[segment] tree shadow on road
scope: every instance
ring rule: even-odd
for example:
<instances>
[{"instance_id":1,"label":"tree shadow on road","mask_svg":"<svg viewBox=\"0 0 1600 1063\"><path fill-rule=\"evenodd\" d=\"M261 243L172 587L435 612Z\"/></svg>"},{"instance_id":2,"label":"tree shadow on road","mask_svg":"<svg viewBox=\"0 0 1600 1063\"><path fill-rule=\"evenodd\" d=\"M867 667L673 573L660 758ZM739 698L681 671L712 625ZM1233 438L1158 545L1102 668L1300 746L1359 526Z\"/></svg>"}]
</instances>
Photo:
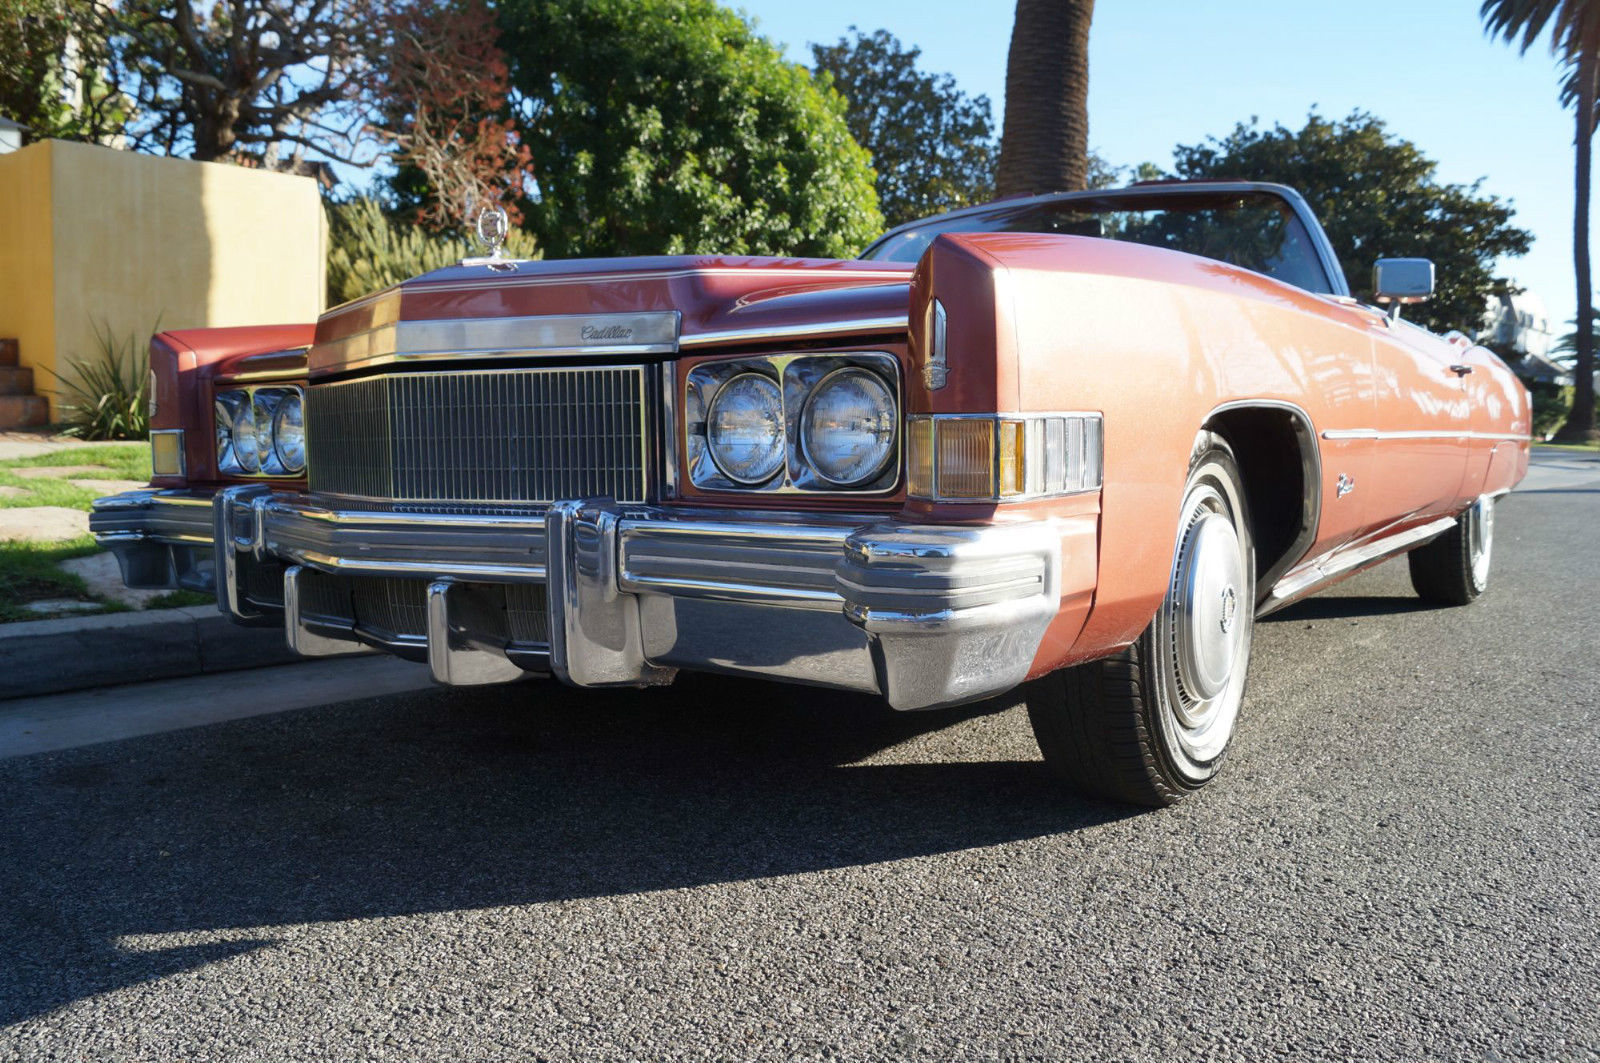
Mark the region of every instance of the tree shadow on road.
<instances>
[{"instance_id":1,"label":"tree shadow on road","mask_svg":"<svg viewBox=\"0 0 1600 1063\"><path fill-rule=\"evenodd\" d=\"M573 691L545 681L483 691L451 690L301 711L1 764L0 905L0 1023L12 1023L83 998L271 945L275 925L411 914L668 889L904 859L1076 830L1127 815L1123 808L1074 799L1055 788L1040 761L854 763L898 743L996 711L994 704L935 713L897 714L858 696L699 676L654 693ZM142 950L119 940L128 936L201 932L202 943Z\"/></svg>"}]
</instances>

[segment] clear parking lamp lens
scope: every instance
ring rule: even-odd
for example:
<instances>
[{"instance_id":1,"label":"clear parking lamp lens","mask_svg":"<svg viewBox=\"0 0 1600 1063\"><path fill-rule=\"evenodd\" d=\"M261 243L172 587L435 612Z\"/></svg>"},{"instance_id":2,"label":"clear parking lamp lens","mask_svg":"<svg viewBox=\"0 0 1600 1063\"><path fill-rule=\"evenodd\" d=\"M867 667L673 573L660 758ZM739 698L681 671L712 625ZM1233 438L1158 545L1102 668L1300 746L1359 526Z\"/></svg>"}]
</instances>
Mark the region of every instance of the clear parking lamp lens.
<instances>
[{"instance_id":1,"label":"clear parking lamp lens","mask_svg":"<svg viewBox=\"0 0 1600 1063\"><path fill-rule=\"evenodd\" d=\"M892 391L876 374L861 368L845 368L830 374L818 384L807 401L801 421L801 444L806 458L818 475L834 485L848 487L866 483L881 474L892 456L899 421Z\"/></svg>"},{"instance_id":2,"label":"clear parking lamp lens","mask_svg":"<svg viewBox=\"0 0 1600 1063\"><path fill-rule=\"evenodd\" d=\"M706 420L706 434L709 451L718 469L731 480L746 485L760 484L772 478L784 464L785 452L781 395L777 383L765 376L754 372L735 376L722 386L711 403Z\"/></svg>"},{"instance_id":3,"label":"clear parking lamp lens","mask_svg":"<svg viewBox=\"0 0 1600 1063\"><path fill-rule=\"evenodd\" d=\"M273 443L279 464L286 473L299 473L305 469L305 438L303 422L303 400L300 391L289 391L279 403L273 419Z\"/></svg>"},{"instance_id":4,"label":"clear parking lamp lens","mask_svg":"<svg viewBox=\"0 0 1600 1063\"><path fill-rule=\"evenodd\" d=\"M263 426L257 423L255 404L249 400L240 403L233 416L232 427L233 457L240 470L253 474L261 469L261 436L265 434Z\"/></svg>"}]
</instances>

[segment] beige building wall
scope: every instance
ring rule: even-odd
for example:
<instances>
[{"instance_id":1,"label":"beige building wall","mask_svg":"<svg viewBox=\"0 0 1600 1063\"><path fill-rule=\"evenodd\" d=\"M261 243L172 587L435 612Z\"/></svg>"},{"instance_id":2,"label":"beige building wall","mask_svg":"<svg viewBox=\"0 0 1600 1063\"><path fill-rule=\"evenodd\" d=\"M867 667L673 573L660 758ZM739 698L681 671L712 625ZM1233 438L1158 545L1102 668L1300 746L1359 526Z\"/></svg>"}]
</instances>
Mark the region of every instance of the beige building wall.
<instances>
[{"instance_id":1,"label":"beige building wall","mask_svg":"<svg viewBox=\"0 0 1600 1063\"><path fill-rule=\"evenodd\" d=\"M41 394L55 386L51 373L71 375L71 362L96 356L98 328L118 339L137 335L141 347L158 323L164 329L306 322L314 320L324 306L326 227L318 186L313 179L219 164L144 155L89 145L47 140L0 158L0 335L19 339L22 364L34 366Z\"/></svg>"}]
</instances>

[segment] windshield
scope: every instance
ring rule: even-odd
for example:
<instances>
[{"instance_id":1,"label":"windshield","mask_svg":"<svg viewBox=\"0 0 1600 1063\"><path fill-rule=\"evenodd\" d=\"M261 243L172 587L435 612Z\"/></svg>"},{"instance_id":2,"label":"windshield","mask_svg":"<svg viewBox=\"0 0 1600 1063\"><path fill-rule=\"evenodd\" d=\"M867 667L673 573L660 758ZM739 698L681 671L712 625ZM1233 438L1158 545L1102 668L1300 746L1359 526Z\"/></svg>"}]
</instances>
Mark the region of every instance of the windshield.
<instances>
[{"instance_id":1,"label":"windshield","mask_svg":"<svg viewBox=\"0 0 1600 1063\"><path fill-rule=\"evenodd\" d=\"M1177 192L1158 195L1144 192L1082 196L1018 204L940 218L885 238L865 251L865 259L915 263L940 233L1011 232L1069 235L1128 241L1185 252L1238 266L1314 292L1331 293L1330 284L1311 237L1291 207L1279 196L1265 192Z\"/></svg>"}]
</instances>

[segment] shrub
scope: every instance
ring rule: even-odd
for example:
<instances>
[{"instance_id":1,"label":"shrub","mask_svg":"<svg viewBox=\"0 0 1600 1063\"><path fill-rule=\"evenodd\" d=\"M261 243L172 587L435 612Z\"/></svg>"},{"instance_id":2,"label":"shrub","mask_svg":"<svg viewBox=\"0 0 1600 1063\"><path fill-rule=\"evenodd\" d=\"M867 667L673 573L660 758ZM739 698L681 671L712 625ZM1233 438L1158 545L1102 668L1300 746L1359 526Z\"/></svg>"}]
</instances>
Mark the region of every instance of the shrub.
<instances>
[{"instance_id":1,"label":"shrub","mask_svg":"<svg viewBox=\"0 0 1600 1063\"><path fill-rule=\"evenodd\" d=\"M1525 382L1530 392L1532 403L1532 432L1534 440L1543 440L1548 438L1562 427L1571 409L1574 395L1574 387L1561 387L1551 383Z\"/></svg>"},{"instance_id":2,"label":"shrub","mask_svg":"<svg viewBox=\"0 0 1600 1063\"><path fill-rule=\"evenodd\" d=\"M457 264L462 258L483 254L482 250L462 239L445 235L430 235L414 225L402 222L388 214L376 199L361 196L329 207L329 251L327 265L328 296L330 305L346 302L429 271ZM538 258L534 238L520 230L510 231L503 251L509 258Z\"/></svg>"},{"instance_id":3,"label":"shrub","mask_svg":"<svg viewBox=\"0 0 1600 1063\"><path fill-rule=\"evenodd\" d=\"M92 357L73 363L73 380L53 373L61 388L56 392L66 434L89 440L132 440L148 438L149 429L149 375L147 347L137 334L131 334L121 340L114 338L107 323L95 326L97 350ZM150 332L159 331L159 322Z\"/></svg>"}]
</instances>

